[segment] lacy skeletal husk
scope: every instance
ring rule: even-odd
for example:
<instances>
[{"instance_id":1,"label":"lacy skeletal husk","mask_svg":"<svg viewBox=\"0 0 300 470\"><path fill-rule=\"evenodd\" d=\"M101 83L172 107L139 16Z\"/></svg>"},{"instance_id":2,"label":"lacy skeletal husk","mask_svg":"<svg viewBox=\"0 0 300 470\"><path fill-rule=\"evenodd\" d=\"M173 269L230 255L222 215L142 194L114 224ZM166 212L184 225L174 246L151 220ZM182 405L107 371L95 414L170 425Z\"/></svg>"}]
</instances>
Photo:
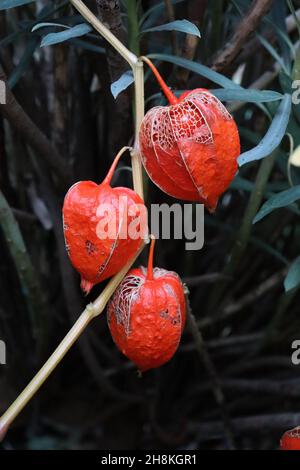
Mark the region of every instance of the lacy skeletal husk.
<instances>
[{"instance_id":1,"label":"lacy skeletal husk","mask_svg":"<svg viewBox=\"0 0 300 470\"><path fill-rule=\"evenodd\" d=\"M119 325L123 325L126 335L130 334L130 319L131 307L132 303L138 298L139 292L140 287L144 284L145 280L144 278L134 275L127 275L116 291L113 297L108 310L108 321L110 321L112 313L114 314Z\"/></svg>"},{"instance_id":2,"label":"lacy skeletal husk","mask_svg":"<svg viewBox=\"0 0 300 470\"><path fill-rule=\"evenodd\" d=\"M231 116L225 107L215 96L208 92L202 91L189 94L182 102L175 105L166 107L160 106L152 108L146 115L143 123L142 132L143 143L149 147L157 145L163 150L167 152L171 150L177 143L183 140L190 139L201 144L214 144L213 136L204 114L201 109L201 105L218 109L225 120L232 120Z\"/></svg>"}]
</instances>

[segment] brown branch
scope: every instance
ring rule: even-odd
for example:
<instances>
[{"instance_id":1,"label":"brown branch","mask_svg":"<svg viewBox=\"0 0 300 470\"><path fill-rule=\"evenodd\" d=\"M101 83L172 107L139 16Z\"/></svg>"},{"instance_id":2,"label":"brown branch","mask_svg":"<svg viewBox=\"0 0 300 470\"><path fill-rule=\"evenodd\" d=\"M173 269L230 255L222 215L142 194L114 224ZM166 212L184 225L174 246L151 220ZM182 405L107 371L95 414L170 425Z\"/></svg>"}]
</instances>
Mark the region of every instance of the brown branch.
<instances>
[{"instance_id":1,"label":"brown branch","mask_svg":"<svg viewBox=\"0 0 300 470\"><path fill-rule=\"evenodd\" d=\"M262 44L256 36L248 42L246 47L242 50L240 55L239 55L237 63L239 64L245 62L256 52L263 47ZM286 28L289 35L296 29L296 23L294 18L292 14L287 16L285 20ZM261 34L265 40L272 44L276 42L276 33L272 29L268 29ZM300 8L296 12L297 19L300 19Z\"/></svg>"},{"instance_id":2,"label":"brown branch","mask_svg":"<svg viewBox=\"0 0 300 470\"><path fill-rule=\"evenodd\" d=\"M173 3L170 1L172 0L164 0L165 6L165 7L167 14L168 22L176 21L175 20L175 13ZM178 55L178 48L176 31L172 31L171 34L171 39L172 51L174 55Z\"/></svg>"},{"instance_id":3,"label":"brown branch","mask_svg":"<svg viewBox=\"0 0 300 470\"><path fill-rule=\"evenodd\" d=\"M6 104L0 104L0 111L2 114L17 131L29 144L35 151L40 156L44 157L48 165L62 178L64 182L70 181L70 169L63 160L63 158L53 146L46 136L36 125L18 102L8 86L6 76L1 65L0 66L0 80L4 81L6 85Z\"/></svg>"},{"instance_id":4,"label":"brown branch","mask_svg":"<svg viewBox=\"0 0 300 470\"><path fill-rule=\"evenodd\" d=\"M207 0L189 0L187 7L187 15L189 20L193 23L200 28L203 20L207 5ZM193 60L194 59L199 41L199 39L196 35L187 34L183 44L181 56L189 60ZM178 78L178 82L179 88L184 89L188 87L187 82L190 74L189 70L183 68L179 68L177 74Z\"/></svg>"},{"instance_id":5,"label":"brown branch","mask_svg":"<svg viewBox=\"0 0 300 470\"><path fill-rule=\"evenodd\" d=\"M232 63L239 53L250 34L256 29L264 15L268 12L274 0L253 0L249 10L244 18L239 25L236 31L232 37L222 50L217 55L217 56L213 62L213 69L219 72L226 70L228 66Z\"/></svg>"}]
</instances>

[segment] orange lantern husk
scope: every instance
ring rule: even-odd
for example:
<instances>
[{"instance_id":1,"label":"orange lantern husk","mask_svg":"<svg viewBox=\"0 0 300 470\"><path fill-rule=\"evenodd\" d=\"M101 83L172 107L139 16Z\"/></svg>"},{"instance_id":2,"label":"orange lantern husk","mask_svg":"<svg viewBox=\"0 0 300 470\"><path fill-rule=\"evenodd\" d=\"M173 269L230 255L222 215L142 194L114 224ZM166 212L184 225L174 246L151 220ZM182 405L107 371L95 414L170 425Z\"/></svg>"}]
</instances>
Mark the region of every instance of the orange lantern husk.
<instances>
[{"instance_id":1,"label":"orange lantern husk","mask_svg":"<svg viewBox=\"0 0 300 470\"><path fill-rule=\"evenodd\" d=\"M93 286L112 276L121 270L140 248L147 233L141 211L147 212L141 197L131 189L122 187L111 188L110 182L121 154L121 151L116 158L107 176L100 185L92 181L82 181L72 185L65 198L63 208L63 222L66 247L72 264L81 276L81 287L87 295ZM127 227L135 221L142 224L140 236L134 240L127 231Z\"/></svg>"},{"instance_id":2,"label":"orange lantern husk","mask_svg":"<svg viewBox=\"0 0 300 470\"><path fill-rule=\"evenodd\" d=\"M280 450L300 450L300 426L298 426L284 433L280 441Z\"/></svg>"},{"instance_id":3,"label":"orange lantern husk","mask_svg":"<svg viewBox=\"0 0 300 470\"><path fill-rule=\"evenodd\" d=\"M186 311L184 290L182 282L177 274L160 268L153 269L153 261L154 239L151 246L148 265L148 269L141 267L137 269L133 269L128 273L110 301L108 307L108 323L113 340L121 352L137 365L138 369L142 372L163 365L173 357L179 345L186 318Z\"/></svg>"},{"instance_id":4,"label":"orange lantern husk","mask_svg":"<svg viewBox=\"0 0 300 470\"><path fill-rule=\"evenodd\" d=\"M238 131L235 121L220 101L207 90L201 88L185 92L178 99L167 86L154 66L149 59L144 58L152 69L170 104L169 106L160 106L150 109L144 118L140 128L139 141L143 165L151 180L164 192L178 199L201 202L212 212L215 208L220 196L229 186L237 171L237 158L240 153L240 143Z\"/></svg>"}]
</instances>

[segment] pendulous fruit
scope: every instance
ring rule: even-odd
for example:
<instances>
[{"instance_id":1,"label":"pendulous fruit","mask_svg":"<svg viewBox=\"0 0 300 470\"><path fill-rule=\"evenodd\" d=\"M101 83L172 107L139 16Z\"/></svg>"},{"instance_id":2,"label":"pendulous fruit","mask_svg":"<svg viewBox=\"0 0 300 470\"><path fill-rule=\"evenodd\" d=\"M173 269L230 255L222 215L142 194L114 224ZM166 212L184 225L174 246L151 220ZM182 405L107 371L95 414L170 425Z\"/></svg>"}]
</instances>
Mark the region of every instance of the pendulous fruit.
<instances>
[{"instance_id":1,"label":"pendulous fruit","mask_svg":"<svg viewBox=\"0 0 300 470\"><path fill-rule=\"evenodd\" d=\"M142 161L146 171L153 182L166 193L178 199L201 202L212 212L215 208L220 196L228 187L237 172L237 158L240 153L240 143L238 131L235 121L220 101L206 89L197 89L185 92L178 98L172 93L165 83L156 68L148 58L142 58L149 64L155 75L170 104L169 106L160 106L150 109L144 118L140 128L139 139Z\"/></svg>"},{"instance_id":2,"label":"pendulous fruit","mask_svg":"<svg viewBox=\"0 0 300 470\"><path fill-rule=\"evenodd\" d=\"M72 264L81 276L81 286L84 292L88 294L94 285L112 276L122 269L138 250L147 234L146 209L142 200L134 191L128 188L121 187L111 188L110 182L119 159L125 149L122 149L116 157L112 166L103 182L99 185L91 181L82 181L75 184L70 188L65 198L63 208L63 222L66 247ZM136 228L135 237L131 236L129 228L134 223Z\"/></svg>"},{"instance_id":3,"label":"pendulous fruit","mask_svg":"<svg viewBox=\"0 0 300 470\"><path fill-rule=\"evenodd\" d=\"M171 359L177 350L185 323L186 315L185 299L183 286L178 274L159 268L153 269L154 238L151 245L148 265L148 269L141 267L130 271L118 288L108 305L108 323L113 340L122 353L135 363L141 372L161 366Z\"/></svg>"},{"instance_id":4,"label":"pendulous fruit","mask_svg":"<svg viewBox=\"0 0 300 470\"><path fill-rule=\"evenodd\" d=\"M300 450L300 427L298 426L284 433L280 441L280 449L283 450Z\"/></svg>"}]
</instances>

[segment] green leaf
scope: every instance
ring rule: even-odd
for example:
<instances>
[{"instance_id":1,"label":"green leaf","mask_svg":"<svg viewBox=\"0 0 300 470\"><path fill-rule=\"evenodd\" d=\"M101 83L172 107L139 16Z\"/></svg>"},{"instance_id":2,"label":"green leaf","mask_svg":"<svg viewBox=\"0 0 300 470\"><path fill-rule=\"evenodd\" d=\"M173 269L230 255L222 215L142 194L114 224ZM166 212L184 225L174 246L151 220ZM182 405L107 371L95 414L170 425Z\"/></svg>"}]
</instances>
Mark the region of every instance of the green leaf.
<instances>
[{"instance_id":1,"label":"green leaf","mask_svg":"<svg viewBox=\"0 0 300 470\"><path fill-rule=\"evenodd\" d=\"M224 88L243 89L231 80L224 76L218 73L203 65L190 60L167 54L154 53L147 56L151 59L155 59L164 61L169 62L186 69L196 73L207 78L208 79Z\"/></svg>"},{"instance_id":2,"label":"green leaf","mask_svg":"<svg viewBox=\"0 0 300 470\"><path fill-rule=\"evenodd\" d=\"M299 43L296 49L295 59L292 72L292 80L297 80L300 75L300 45Z\"/></svg>"},{"instance_id":3,"label":"green leaf","mask_svg":"<svg viewBox=\"0 0 300 470\"><path fill-rule=\"evenodd\" d=\"M41 43L41 47L49 46L52 45L66 41L70 39L79 37L88 34L92 29L88 24L84 23L77 25L65 31L63 31L56 33L51 33L45 36L42 41Z\"/></svg>"},{"instance_id":4,"label":"green leaf","mask_svg":"<svg viewBox=\"0 0 300 470\"><path fill-rule=\"evenodd\" d=\"M283 99L283 95L277 92L270 90L266 90L262 91L253 89L216 89L209 91L214 94L219 100L224 101L242 101L256 103L276 101Z\"/></svg>"},{"instance_id":5,"label":"green leaf","mask_svg":"<svg viewBox=\"0 0 300 470\"><path fill-rule=\"evenodd\" d=\"M155 32L166 31L177 31L189 34L194 35L200 38L201 36L200 32L196 25L187 20L183 19L184 20L178 20L174 21L161 25L146 29L141 31L143 33Z\"/></svg>"},{"instance_id":6,"label":"green leaf","mask_svg":"<svg viewBox=\"0 0 300 470\"><path fill-rule=\"evenodd\" d=\"M284 287L286 292L287 292L293 289L298 286L299 286L300 282L300 256L293 261L293 262L290 267L286 277L284 281Z\"/></svg>"},{"instance_id":7,"label":"green leaf","mask_svg":"<svg viewBox=\"0 0 300 470\"><path fill-rule=\"evenodd\" d=\"M121 76L118 80L111 84L111 92L115 99L116 99L119 94L126 89L134 82L134 78L133 74L131 70L129 70L124 73Z\"/></svg>"},{"instance_id":8,"label":"green leaf","mask_svg":"<svg viewBox=\"0 0 300 470\"><path fill-rule=\"evenodd\" d=\"M262 91L253 89L246 89L242 88L240 89L210 89L209 91L221 101L242 101L254 103L270 102L282 100L283 96L282 94L271 90L266 90ZM159 98L164 95L161 93L156 93L147 98L147 101L154 100ZM173 90L173 92L177 97L189 90Z\"/></svg>"},{"instance_id":9,"label":"green leaf","mask_svg":"<svg viewBox=\"0 0 300 470\"><path fill-rule=\"evenodd\" d=\"M296 25L298 30L298 34L300 38L300 22L295 10L292 0L287 0L287 3L292 14Z\"/></svg>"},{"instance_id":10,"label":"green leaf","mask_svg":"<svg viewBox=\"0 0 300 470\"><path fill-rule=\"evenodd\" d=\"M234 179L230 185L230 189L234 189L241 190L245 191L252 192L254 185L254 183L247 180L237 175Z\"/></svg>"},{"instance_id":11,"label":"green leaf","mask_svg":"<svg viewBox=\"0 0 300 470\"><path fill-rule=\"evenodd\" d=\"M59 27L67 29L71 28L70 27L66 25L60 23L42 22L44 23L39 23L34 25L31 31L32 32L34 32L40 29L40 28L49 27Z\"/></svg>"},{"instance_id":12,"label":"green leaf","mask_svg":"<svg viewBox=\"0 0 300 470\"><path fill-rule=\"evenodd\" d=\"M263 46L270 54L274 59L274 60L278 62L278 63L288 76L289 72L284 62L273 46L261 35L258 33L256 33L256 35Z\"/></svg>"},{"instance_id":13,"label":"green leaf","mask_svg":"<svg viewBox=\"0 0 300 470\"><path fill-rule=\"evenodd\" d=\"M263 138L257 146L250 150L240 155L238 159L239 167L247 163L255 160L259 160L271 154L276 148L280 143L285 134L286 130L289 120L291 109L291 95L285 94L278 108L274 118L267 132Z\"/></svg>"},{"instance_id":14,"label":"green leaf","mask_svg":"<svg viewBox=\"0 0 300 470\"><path fill-rule=\"evenodd\" d=\"M288 206L300 199L300 185L298 185L293 187L279 193L269 198L263 205L254 218L252 223L255 224L269 214L276 209Z\"/></svg>"},{"instance_id":15,"label":"green leaf","mask_svg":"<svg viewBox=\"0 0 300 470\"><path fill-rule=\"evenodd\" d=\"M104 48L96 45L90 42L76 38L72 39L70 39L70 44L92 52L103 54L106 52Z\"/></svg>"},{"instance_id":16,"label":"green leaf","mask_svg":"<svg viewBox=\"0 0 300 470\"><path fill-rule=\"evenodd\" d=\"M33 55L35 50L38 45L39 39L35 37L31 37L29 40L23 55L18 64L13 71L9 77L8 82L9 88L13 89L30 65Z\"/></svg>"},{"instance_id":17,"label":"green leaf","mask_svg":"<svg viewBox=\"0 0 300 470\"><path fill-rule=\"evenodd\" d=\"M37 0L1 0L0 5L0 10L6 10L12 8L21 6L27 4L32 3Z\"/></svg>"}]
</instances>

